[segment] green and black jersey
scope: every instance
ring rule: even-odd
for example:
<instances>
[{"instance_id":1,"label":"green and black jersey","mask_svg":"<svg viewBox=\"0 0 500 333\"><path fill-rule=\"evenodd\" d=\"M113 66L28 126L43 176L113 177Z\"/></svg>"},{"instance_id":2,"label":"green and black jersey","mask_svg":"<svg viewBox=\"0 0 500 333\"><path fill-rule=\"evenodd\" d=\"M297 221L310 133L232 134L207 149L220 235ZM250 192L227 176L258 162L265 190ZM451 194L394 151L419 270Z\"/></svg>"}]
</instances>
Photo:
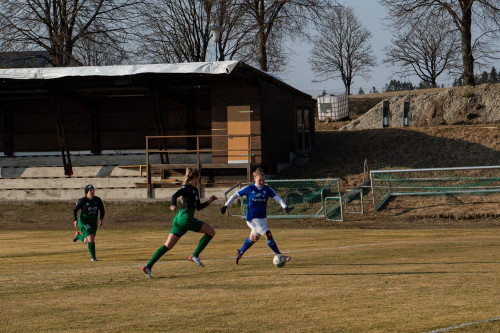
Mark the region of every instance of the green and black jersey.
<instances>
[{"instance_id":1,"label":"green and black jersey","mask_svg":"<svg viewBox=\"0 0 500 333\"><path fill-rule=\"evenodd\" d=\"M78 219L77 216L78 211L81 209L80 220L84 220L97 221L98 214L100 213L99 219L103 220L105 213L104 206L102 201L99 197L95 196L91 199L86 198L88 197L84 197L78 200L73 210L73 217L75 221Z\"/></svg>"},{"instance_id":2,"label":"green and black jersey","mask_svg":"<svg viewBox=\"0 0 500 333\"><path fill-rule=\"evenodd\" d=\"M195 209L199 211L209 205L208 201L202 204L199 199L198 189L190 184L186 184L179 189L172 197L172 205L175 207L178 197L182 196L182 203L180 209L174 218L171 233L179 237L185 234L188 230L197 232L203 227L203 221L194 218L194 213Z\"/></svg>"},{"instance_id":3,"label":"green and black jersey","mask_svg":"<svg viewBox=\"0 0 500 333\"><path fill-rule=\"evenodd\" d=\"M174 193L171 199L172 205L175 206L177 201L178 197L182 197L181 209L194 210L195 209L199 211L207 206L209 202L201 203L199 198L198 189L190 184L186 184L181 187L178 191Z\"/></svg>"}]
</instances>

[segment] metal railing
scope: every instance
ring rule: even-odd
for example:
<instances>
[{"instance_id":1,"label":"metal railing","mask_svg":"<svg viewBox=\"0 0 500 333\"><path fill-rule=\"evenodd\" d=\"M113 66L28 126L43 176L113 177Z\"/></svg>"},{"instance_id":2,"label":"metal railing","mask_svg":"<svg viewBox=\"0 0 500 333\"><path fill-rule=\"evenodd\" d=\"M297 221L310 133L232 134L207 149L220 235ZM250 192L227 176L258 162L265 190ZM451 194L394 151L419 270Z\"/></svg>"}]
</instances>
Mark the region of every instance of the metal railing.
<instances>
[{"instance_id":1,"label":"metal railing","mask_svg":"<svg viewBox=\"0 0 500 333\"><path fill-rule=\"evenodd\" d=\"M171 169L191 167L195 167L202 171L202 169L227 169L236 168L240 169L244 168L247 172L247 180L250 181L252 163L261 163L261 156L260 141L257 143L252 140L261 136L256 134L244 135L229 134L225 135L187 135L165 136L146 136L146 162L148 198L152 198L152 171L153 167L157 167L161 169ZM221 142L226 142L220 146L229 147L228 140L236 138L247 138L247 147L230 149L216 148L213 147L214 139L222 139ZM171 157L176 154L183 155L188 155L188 162L180 163L171 163ZM160 154L161 164L152 164L150 158L154 154ZM177 141L173 144L176 148L169 149L169 141ZM186 149L178 148L182 141L185 141ZM231 163L231 158L238 160ZM189 149L190 144L193 148Z\"/></svg>"},{"instance_id":2,"label":"metal railing","mask_svg":"<svg viewBox=\"0 0 500 333\"><path fill-rule=\"evenodd\" d=\"M453 194L500 193L500 166L496 166L486 166L443 168L406 169L384 170L374 170L370 171L371 186L374 208L377 212L391 197L400 196L416 196Z\"/></svg>"}]
</instances>

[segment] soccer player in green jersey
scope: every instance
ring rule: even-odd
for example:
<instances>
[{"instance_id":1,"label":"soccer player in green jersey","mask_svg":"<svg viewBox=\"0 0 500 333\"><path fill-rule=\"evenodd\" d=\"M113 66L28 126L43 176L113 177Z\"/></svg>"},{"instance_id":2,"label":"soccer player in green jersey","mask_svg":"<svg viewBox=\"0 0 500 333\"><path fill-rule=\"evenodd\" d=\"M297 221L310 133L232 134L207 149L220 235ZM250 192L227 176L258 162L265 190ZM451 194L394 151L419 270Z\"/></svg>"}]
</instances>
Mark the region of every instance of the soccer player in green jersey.
<instances>
[{"instance_id":1,"label":"soccer player in green jersey","mask_svg":"<svg viewBox=\"0 0 500 333\"><path fill-rule=\"evenodd\" d=\"M95 236L98 225L102 227L105 212L103 203L101 199L94 195L95 191L94 187L88 184L85 188L85 197L79 199L73 209L74 227L78 230L73 238L73 242L80 240L82 243L87 244L89 252L91 257L91 261L97 261L95 253ZM77 219L77 214L80 209L81 211L80 215Z\"/></svg>"},{"instance_id":2,"label":"soccer player in green jersey","mask_svg":"<svg viewBox=\"0 0 500 333\"><path fill-rule=\"evenodd\" d=\"M142 269L148 278L152 278L151 271L154 264L168 251L172 249L180 238L188 231L204 233L192 255L188 259L201 267L205 266L199 259L200 254L215 235L214 229L208 224L198 219L194 218L194 213L195 209L199 211L204 208L217 199L217 197L212 195L207 202L201 203L199 197L199 192L197 187L200 177L200 173L198 169L187 168L182 187L172 196L170 210L175 211L178 197L182 197L182 203L180 208L173 221L173 225L165 244L160 247L154 254L150 260Z\"/></svg>"}]
</instances>

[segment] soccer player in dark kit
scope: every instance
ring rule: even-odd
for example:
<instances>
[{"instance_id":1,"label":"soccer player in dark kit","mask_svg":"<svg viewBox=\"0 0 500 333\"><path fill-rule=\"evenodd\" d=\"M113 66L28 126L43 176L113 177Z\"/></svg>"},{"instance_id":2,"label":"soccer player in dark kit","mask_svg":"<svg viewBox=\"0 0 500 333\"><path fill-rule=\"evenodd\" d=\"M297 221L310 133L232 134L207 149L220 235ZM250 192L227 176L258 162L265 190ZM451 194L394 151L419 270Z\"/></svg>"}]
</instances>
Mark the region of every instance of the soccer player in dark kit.
<instances>
[{"instance_id":1,"label":"soccer player in dark kit","mask_svg":"<svg viewBox=\"0 0 500 333\"><path fill-rule=\"evenodd\" d=\"M85 197L79 199L73 209L74 227L78 230L73 238L73 242L79 240L83 243L86 243L91 257L91 261L97 261L95 253L95 236L98 225L102 227L105 212L103 203L101 199L94 195L95 191L94 187L88 184L85 188ZM82 211L78 219L77 214L80 209Z\"/></svg>"},{"instance_id":2,"label":"soccer player in dark kit","mask_svg":"<svg viewBox=\"0 0 500 333\"><path fill-rule=\"evenodd\" d=\"M208 224L194 217L195 208L198 211L204 208L217 199L217 197L212 195L207 202L201 203L199 197L199 192L197 187L200 177L200 173L198 169L191 168L187 168L182 187L172 196L170 210L175 212L177 199L182 196L182 203L180 209L174 218L172 227L169 235L164 245L157 249L149 261L142 269L148 278L152 278L152 267L166 252L172 249L180 238L188 231L200 232L204 234L201 238L195 250L189 260L197 264L198 266L203 267L204 265L199 258L200 254L215 235L214 229Z\"/></svg>"}]
</instances>

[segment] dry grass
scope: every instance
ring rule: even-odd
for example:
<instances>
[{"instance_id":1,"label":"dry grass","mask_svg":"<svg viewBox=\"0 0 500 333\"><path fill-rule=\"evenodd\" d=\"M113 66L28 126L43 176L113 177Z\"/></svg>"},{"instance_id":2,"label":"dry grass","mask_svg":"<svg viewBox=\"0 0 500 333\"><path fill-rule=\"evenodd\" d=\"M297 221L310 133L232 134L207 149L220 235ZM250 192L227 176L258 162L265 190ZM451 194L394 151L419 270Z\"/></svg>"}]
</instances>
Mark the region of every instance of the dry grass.
<instances>
[{"instance_id":1,"label":"dry grass","mask_svg":"<svg viewBox=\"0 0 500 333\"><path fill-rule=\"evenodd\" d=\"M241 218L221 218L218 205L213 205L198 213L198 217L215 227L217 235L202 255L207 266L202 269L187 261L199 238L198 234L188 233L171 252L167 253L153 269L153 280L146 279L140 268L164 241L169 231L173 215L168 209L168 202L106 202L105 226L99 229L96 240L99 262L90 262L86 246L70 242L73 235L71 210L75 202L26 204L0 203L0 332L41 331L89 331L112 332L148 331L192 331L359 332L422 332L484 320L488 321L452 331L457 332L500 332L500 315L500 280L499 197L495 195L486 197L466 197L398 198L389 202L384 211L373 213L370 197L365 201L365 215L348 215L345 222L331 222L324 219L308 220L272 220L270 224L280 249L294 257L282 270L271 265L272 256L264 240L257 243L236 267L232 260L233 253L249 233ZM495 126L449 126L432 128L372 130L343 132L329 131L316 133L316 149L306 162L278 175L281 179L339 177L344 189L351 189L362 184L363 161L367 158L370 169L389 167L437 167L500 164L499 127Z\"/></svg>"},{"instance_id":2,"label":"dry grass","mask_svg":"<svg viewBox=\"0 0 500 333\"><path fill-rule=\"evenodd\" d=\"M203 254L206 268L199 268L186 260L200 236L191 232L153 268L154 279L147 280L139 268L162 243L168 231L166 227L161 230L99 230L96 244L99 262L90 263L86 248L80 243L72 244L70 230L0 231L0 268L1 294L0 317L3 332L36 331L228 331L277 331L305 332L318 331L356 332L424 332L429 330L499 317L500 244L498 234L491 229L459 230L319 230L273 229L280 249L294 257L283 269L276 269L271 262L272 256L264 241L257 243L246 255L239 266L234 265L231 256L246 236L248 230L221 229ZM498 331L500 327L498 320L467 328L482 331Z\"/></svg>"}]
</instances>

